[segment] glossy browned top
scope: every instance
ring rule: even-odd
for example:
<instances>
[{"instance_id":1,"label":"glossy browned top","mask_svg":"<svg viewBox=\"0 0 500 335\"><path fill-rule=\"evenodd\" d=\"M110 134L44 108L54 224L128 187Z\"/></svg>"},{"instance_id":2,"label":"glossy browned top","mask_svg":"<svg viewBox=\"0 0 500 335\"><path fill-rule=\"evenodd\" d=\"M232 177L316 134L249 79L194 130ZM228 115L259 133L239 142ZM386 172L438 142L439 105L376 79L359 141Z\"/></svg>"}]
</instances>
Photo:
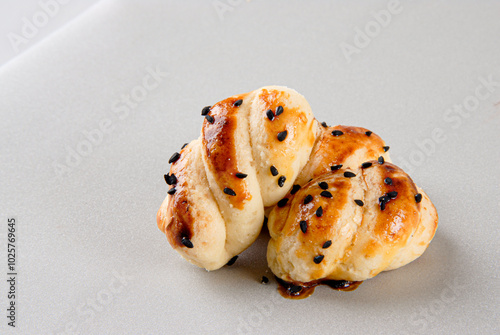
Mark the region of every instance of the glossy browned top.
<instances>
[{"instance_id":1,"label":"glossy browned top","mask_svg":"<svg viewBox=\"0 0 500 335\"><path fill-rule=\"evenodd\" d=\"M257 104L262 111L262 121L265 127L265 130L268 135L267 146L271 153L271 157L275 156L286 157L288 163L296 159L296 150L300 147L312 147L316 139L312 121L308 126L309 118L301 105L295 103L289 93L283 90L271 89L263 89L257 97ZM274 113L279 106L284 107L284 112L274 117L272 121L268 120L265 112L270 109ZM284 164L279 167L280 174L289 177L294 174L291 166ZM288 134L284 141L278 141L277 134L286 130Z\"/></svg>"},{"instance_id":2,"label":"glossy browned top","mask_svg":"<svg viewBox=\"0 0 500 335\"><path fill-rule=\"evenodd\" d=\"M318 183L319 179L315 179L305 185L294 195L290 205L290 211L287 216L293 220L287 220L283 230L287 236L294 235L300 227L299 225L300 221L304 220L308 222L308 228L306 234L302 233L298 235L299 239L302 244L306 244L317 245L325 242L324 236L330 236L333 232L332 220L336 220L336 217L340 215L348 199L347 194L352 185L352 179L348 178L328 178L329 189L334 197L327 198L320 195L324 190L319 187ZM313 200L309 204L304 204L304 200L307 195L313 196ZM316 210L321 206L323 210L323 214L320 218L316 216Z\"/></svg>"},{"instance_id":3,"label":"glossy browned top","mask_svg":"<svg viewBox=\"0 0 500 335\"><path fill-rule=\"evenodd\" d=\"M353 178L345 178L342 175L345 170L340 170L332 173L331 171L327 174L313 180L303 186L295 195L287 194L286 198L290 199L287 204L282 208L275 207L273 215L272 225L269 229L282 236L277 240L280 241L295 239L299 246L295 251L295 257L302 259L312 259L312 255L318 247L328 240L334 241L343 237L339 227L344 222L339 222L339 218L343 216L343 212L350 199L348 195L353 185ZM316 266L311 265L311 278L321 278L324 270L321 266ZM317 184L321 181L326 181L328 184L328 189L332 194L332 198L328 198L321 196L321 192L325 191ZM300 221L307 221L307 231L303 233L300 227ZM320 218L315 213L320 206L323 210L323 214ZM304 201L309 194L314 199L306 205ZM278 243L280 250L282 243ZM283 279L289 280L292 278L284 278Z\"/></svg>"},{"instance_id":4,"label":"glossy browned top","mask_svg":"<svg viewBox=\"0 0 500 335\"><path fill-rule=\"evenodd\" d=\"M176 192L172 195L168 195L168 209L171 213L171 218L167 215L164 221L160 218L160 210L157 215L157 222L159 229L165 233L170 244L174 247L182 247L183 245L181 241L183 237L191 239L193 235L193 223L195 222L191 212L190 204L188 200L188 190L186 182L188 163L187 155L190 150L190 145L180 151L180 159L171 166L170 174L174 174L177 178L177 185L172 185L176 188Z\"/></svg>"},{"instance_id":5,"label":"glossy browned top","mask_svg":"<svg viewBox=\"0 0 500 335\"><path fill-rule=\"evenodd\" d=\"M365 154L359 157L359 161L357 161L355 166L350 166L350 168L355 169L362 163L369 160L377 158L384 153L383 147L385 143L379 136L373 133L369 136L365 135L368 129L357 127L339 125L332 127L319 127L321 132L311 154L310 161L301 175L301 180L319 177L322 174L330 172L330 167L334 165L343 164L345 169L346 160L353 157L356 151L361 149L365 150ZM336 136L331 135L333 130L340 130L344 135Z\"/></svg>"},{"instance_id":6,"label":"glossy browned top","mask_svg":"<svg viewBox=\"0 0 500 335\"><path fill-rule=\"evenodd\" d=\"M381 196L390 192L394 191L398 192L397 197L389 201L386 205L385 209L381 210L378 202L369 202L364 211L377 211L376 221L374 225L373 233L387 246L387 244L403 246L410 235L415 231L420 219L420 204L416 203L415 196L418 192L417 188L410 177L400 168L390 163L378 164L377 161L372 161L373 165L370 168L362 169L364 178L370 178L374 183L369 185L370 191L373 192L376 199ZM384 179L388 177L392 179L392 185L388 185L384 183Z\"/></svg>"},{"instance_id":7,"label":"glossy browned top","mask_svg":"<svg viewBox=\"0 0 500 335\"><path fill-rule=\"evenodd\" d=\"M328 172L304 185L295 195L288 194L289 202L282 208L274 208L269 226L270 232L276 242L276 249L282 258L280 262L291 262L295 259L306 260L308 277L316 279L349 279L338 277L335 268L325 268L325 261L318 265L313 264L312 257L318 254L318 250L325 241L329 240L333 242L329 249L343 250L342 256L334 264L356 264L356 259L382 259L382 261L362 263L374 265L368 270L374 275L385 269L400 249L405 246L408 239L416 230L420 221L420 204L416 203L415 196L419 191L409 176L396 166L390 163L380 164L374 159L371 167L352 170L357 176L350 178L343 177L346 169ZM345 233L344 226L353 222L353 213L356 209L362 211L361 221L357 223L357 230L350 234ZM386 203L385 210L380 207L379 198L394 190L398 195ZM319 187L318 182L326 182L333 198L327 198L320 195L323 190ZM292 242L295 249L294 256L290 256L285 250L280 251ZM306 234L300 231L300 223L303 219L308 222ZM323 217L317 217L315 213L320 205L323 209ZM312 195L314 200L304 205L304 200L307 195ZM384 178L392 178L392 185L384 184ZM282 279L294 281L292 277L285 273ZM353 201L358 199L365 203L361 207Z\"/></svg>"},{"instance_id":8,"label":"glossy browned top","mask_svg":"<svg viewBox=\"0 0 500 335\"><path fill-rule=\"evenodd\" d=\"M232 189L236 194L236 196L228 196L230 202L235 208L242 209L244 205L244 200L250 200L251 196L247 188L247 184L245 179L240 179L235 176L238 172L245 173L238 170L238 161L236 151L235 139L238 119L238 112L241 107L235 107L233 103L240 99L243 99L243 104L251 102L244 99L248 94L243 94L226 99L215 104L211 109L210 114L215 120L212 125L205 119L202 130L203 146L215 179L221 189L228 188Z\"/></svg>"}]
</instances>

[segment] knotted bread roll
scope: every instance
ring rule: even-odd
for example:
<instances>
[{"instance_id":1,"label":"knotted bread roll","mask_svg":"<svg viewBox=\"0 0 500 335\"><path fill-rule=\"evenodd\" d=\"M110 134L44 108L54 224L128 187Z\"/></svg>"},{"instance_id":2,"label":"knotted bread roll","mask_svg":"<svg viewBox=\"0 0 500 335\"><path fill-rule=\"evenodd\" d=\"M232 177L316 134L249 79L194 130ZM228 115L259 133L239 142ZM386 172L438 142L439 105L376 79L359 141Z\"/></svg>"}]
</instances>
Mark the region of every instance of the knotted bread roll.
<instances>
[{"instance_id":1,"label":"knotted bread roll","mask_svg":"<svg viewBox=\"0 0 500 335\"><path fill-rule=\"evenodd\" d=\"M293 90L283 87L270 86L248 93L234 96L203 109L202 113L205 117L200 138L192 142L171 158L172 166L170 172L165 178L172 187L157 214L158 227L166 234L171 246L189 261L208 270L218 269L253 243L262 228L264 217L264 207L272 206L288 192L297 176L308 160L317 136L318 125L305 98Z\"/></svg>"},{"instance_id":2,"label":"knotted bread roll","mask_svg":"<svg viewBox=\"0 0 500 335\"><path fill-rule=\"evenodd\" d=\"M173 163L170 173L164 177L171 187L157 214L158 228L165 233L172 247L189 261L208 270L218 269L253 243L262 228L265 208L273 207L289 190L293 192L310 179L343 165L355 167L364 161L383 156L389 161L388 150L381 138L364 128L340 126L330 127L315 120L305 98L293 90L284 87L270 86L248 93L231 97L203 110L205 118L200 138L190 143L169 160Z\"/></svg>"},{"instance_id":3,"label":"knotted bread roll","mask_svg":"<svg viewBox=\"0 0 500 335\"><path fill-rule=\"evenodd\" d=\"M268 247L267 257L269 266L277 277L292 284L292 295L299 295L301 288L313 287L322 281L361 281L375 276L380 272L398 268L414 260L423 253L432 239L437 228L438 218L436 210L426 194L414 184L412 180L404 171L382 159L365 162L358 168L340 169L322 174L309 182L293 194L289 194L274 208L269 217L268 227L271 237Z\"/></svg>"},{"instance_id":4,"label":"knotted bread roll","mask_svg":"<svg viewBox=\"0 0 500 335\"><path fill-rule=\"evenodd\" d=\"M379 136L365 128L339 125L332 127L328 127L323 121L320 133L313 149L309 160L296 179L295 184L302 185L306 183L311 179L340 168L356 168L366 161L377 159L382 156L385 161L391 162L388 152L389 148Z\"/></svg>"}]
</instances>

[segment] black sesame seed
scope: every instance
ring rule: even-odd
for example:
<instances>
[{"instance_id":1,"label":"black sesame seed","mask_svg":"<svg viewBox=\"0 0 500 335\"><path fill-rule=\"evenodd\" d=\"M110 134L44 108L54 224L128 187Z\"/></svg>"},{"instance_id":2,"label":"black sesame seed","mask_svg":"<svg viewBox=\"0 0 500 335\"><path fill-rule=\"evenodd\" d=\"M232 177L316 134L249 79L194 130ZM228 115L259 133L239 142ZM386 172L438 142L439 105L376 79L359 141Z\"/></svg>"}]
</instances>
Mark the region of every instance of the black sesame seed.
<instances>
[{"instance_id":1,"label":"black sesame seed","mask_svg":"<svg viewBox=\"0 0 500 335\"><path fill-rule=\"evenodd\" d=\"M267 226L268 221L268 217L264 216L264 218L263 225L266 226Z\"/></svg>"},{"instance_id":2,"label":"black sesame seed","mask_svg":"<svg viewBox=\"0 0 500 335\"><path fill-rule=\"evenodd\" d=\"M324 255L317 255L319 256L315 256L314 259L314 263L316 264L320 264L324 258Z\"/></svg>"},{"instance_id":3,"label":"black sesame seed","mask_svg":"<svg viewBox=\"0 0 500 335\"><path fill-rule=\"evenodd\" d=\"M364 202L362 200L356 199L354 201L357 205L362 206L364 206Z\"/></svg>"},{"instance_id":4,"label":"black sesame seed","mask_svg":"<svg viewBox=\"0 0 500 335\"><path fill-rule=\"evenodd\" d=\"M307 221L300 221L299 226L300 224L300 228L303 233L306 233L307 231Z\"/></svg>"},{"instance_id":5,"label":"black sesame seed","mask_svg":"<svg viewBox=\"0 0 500 335\"><path fill-rule=\"evenodd\" d=\"M380 203L384 202L388 202L390 201L390 197L388 195L384 195L384 196L379 197L379 201Z\"/></svg>"},{"instance_id":6,"label":"black sesame seed","mask_svg":"<svg viewBox=\"0 0 500 335\"><path fill-rule=\"evenodd\" d=\"M372 166L372 163L370 162L366 162L362 164L361 167L361 168L365 169L363 168L368 168Z\"/></svg>"},{"instance_id":7,"label":"black sesame seed","mask_svg":"<svg viewBox=\"0 0 500 335\"><path fill-rule=\"evenodd\" d=\"M326 128L328 127L327 123L326 122L322 122L321 125Z\"/></svg>"},{"instance_id":8,"label":"black sesame seed","mask_svg":"<svg viewBox=\"0 0 500 335\"><path fill-rule=\"evenodd\" d=\"M177 152L175 152L170 158L168 162L170 164L174 163L180 158L180 154Z\"/></svg>"},{"instance_id":9,"label":"black sesame seed","mask_svg":"<svg viewBox=\"0 0 500 335\"><path fill-rule=\"evenodd\" d=\"M415 196L416 203L420 203L422 200L422 195L421 193L417 193Z\"/></svg>"},{"instance_id":10,"label":"black sesame seed","mask_svg":"<svg viewBox=\"0 0 500 335\"><path fill-rule=\"evenodd\" d=\"M285 131L278 133L277 137L280 142L285 140L287 136L287 132L288 133L286 129Z\"/></svg>"},{"instance_id":11,"label":"black sesame seed","mask_svg":"<svg viewBox=\"0 0 500 335\"><path fill-rule=\"evenodd\" d=\"M391 148L388 146L383 146L384 153L385 152L386 152Z\"/></svg>"},{"instance_id":12,"label":"black sesame seed","mask_svg":"<svg viewBox=\"0 0 500 335\"><path fill-rule=\"evenodd\" d=\"M293 195L299 191L301 187L300 185L296 184L294 185L293 185L292 189L290 193L292 194L290 195Z\"/></svg>"},{"instance_id":13,"label":"black sesame seed","mask_svg":"<svg viewBox=\"0 0 500 335\"><path fill-rule=\"evenodd\" d=\"M182 237L181 242L184 246L188 248L192 248L194 247L192 242L187 238L186 237Z\"/></svg>"},{"instance_id":14,"label":"black sesame seed","mask_svg":"<svg viewBox=\"0 0 500 335\"><path fill-rule=\"evenodd\" d=\"M228 266L232 266L236 261L238 259L238 255L237 255L233 257L227 262L229 263L225 264Z\"/></svg>"},{"instance_id":15,"label":"black sesame seed","mask_svg":"<svg viewBox=\"0 0 500 335\"><path fill-rule=\"evenodd\" d=\"M327 198L331 198L333 197L332 193L331 193L328 191L322 191L320 195Z\"/></svg>"},{"instance_id":16,"label":"black sesame seed","mask_svg":"<svg viewBox=\"0 0 500 335\"><path fill-rule=\"evenodd\" d=\"M398 192L396 191L392 191L386 194L391 198L396 198L398 194Z\"/></svg>"},{"instance_id":17,"label":"black sesame seed","mask_svg":"<svg viewBox=\"0 0 500 335\"><path fill-rule=\"evenodd\" d=\"M329 185L328 187L328 183L324 182L319 182L318 184L320 188L324 190L328 189Z\"/></svg>"},{"instance_id":18,"label":"black sesame seed","mask_svg":"<svg viewBox=\"0 0 500 335\"><path fill-rule=\"evenodd\" d=\"M330 240L329 240L325 242L322 247L324 249L328 248L332 245L332 241Z\"/></svg>"},{"instance_id":19,"label":"black sesame seed","mask_svg":"<svg viewBox=\"0 0 500 335\"><path fill-rule=\"evenodd\" d=\"M303 233L306 233L307 231L307 221L300 221L300 228Z\"/></svg>"},{"instance_id":20,"label":"black sesame seed","mask_svg":"<svg viewBox=\"0 0 500 335\"><path fill-rule=\"evenodd\" d=\"M270 169L271 173L273 176L277 176L279 173L278 169L275 166L271 166Z\"/></svg>"},{"instance_id":21,"label":"black sesame seed","mask_svg":"<svg viewBox=\"0 0 500 335\"><path fill-rule=\"evenodd\" d=\"M365 133L367 136L371 136L372 132L373 131L367 131Z\"/></svg>"},{"instance_id":22,"label":"black sesame seed","mask_svg":"<svg viewBox=\"0 0 500 335\"><path fill-rule=\"evenodd\" d=\"M297 285L293 285L289 287L288 290L292 295L295 295L296 294L302 290L302 286Z\"/></svg>"},{"instance_id":23,"label":"black sesame seed","mask_svg":"<svg viewBox=\"0 0 500 335\"><path fill-rule=\"evenodd\" d=\"M226 188L228 187L224 188L224 190L223 190L225 194L227 194L231 196L236 196L236 193L230 188Z\"/></svg>"},{"instance_id":24,"label":"black sesame seed","mask_svg":"<svg viewBox=\"0 0 500 335\"><path fill-rule=\"evenodd\" d=\"M171 188L166 192L170 195L171 195L175 194L176 190L176 188L174 187L172 188Z\"/></svg>"},{"instance_id":25,"label":"black sesame seed","mask_svg":"<svg viewBox=\"0 0 500 335\"><path fill-rule=\"evenodd\" d=\"M304 205L306 205L310 203L313 200L313 196L311 195L307 195L304 199Z\"/></svg>"},{"instance_id":26,"label":"black sesame seed","mask_svg":"<svg viewBox=\"0 0 500 335\"><path fill-rule=\"evenodd\" d=\"M342 164L338 164L338 165L331 166L331 170L333 171L340 170L338 169L342 168L343 165Z\"/></svg>"},{"instance_id":27,"label":"black sesame seed","mask_svg":"<svg viewBox=\"0 0 500 335\"><path fill-rule=\"evenodd\" d=\"M242 105L243 101L244 100L240 99L236 101L235 101L233 105L236 107L238 107Z\"/></svg>"},{"instance_id":28,"label":"black sesame seed","mask_svg":"<svg viewBox=\"0 0 500 335\"><path fill-rule=\"evenodd\" d=\"M177 179L175 175L173 174L166 174L168 175L164 175L165 180L168 185L175 185L177 183Z\"/></svg>"},{"instance_id":29,"label":"black sesame seed","mask_svg":"<svg viewBox=\"0 0 500 335\"><path fill-rule=\"evenodd\" d=\"M280 200L277 204L277 206L281 208L285 206L286 206L287 202L288 204L289 199L288 198L284 198Z\"/></svg>"},{"instance_id":30,"label":"black sesame seed","mask_svg":"<svg viewBox=\"0 0 500 335\"><path fill-rule=\"evenodd\" d=\"M240 179L243 179L247 177L249 175L242 173L236 173L235 176Z\"/></svg>"},{"instance_id":31,"label":"black sesame seed","mask_svg":"<svg viewBox=\"0 0 500 335\"><path fill-rule=\"evenodd\" d=\"M265 276L263 276L261 280L262 285L263 284L267 284L269 281L269 279Z\"/></svg>"},{"instance_id":32,"label":"black sesame seed","mask_svg":"<svg viewBox=\"0 0 500 335\"><path fill-rule=\"evenodd\" d=\"M384 183L388 185L392 185L392 179L388 177L384 179Z\"/></svg>"},{"instance_id":33,"label":"black sesame seed","mask_svg":"<svg viewBox=\"0 0 500 335\"><path fill-rule=\"evenodd\" d=\"M201 115L204 116L208 115L209 111L210 113L211 106L207 106L203 108L201 112Z\"/></svg>"},{"instance_id":34,"label":"black sesame seed","mask_svg":"<svg viewBox=\"0 0 500 335\"><path fill-rule=\"evenodd\" d=\"M385 195L379 198L380 209L383 211L386 207L386 204L390 201L390 197L387 195Z\"/></svg>"},{"instance_id":35,"label":"black sesame seed","mask_svg":"<svg viewBox=\"0 0 500 335\"><path fill-rule=\"evenodd\" d=\"M338 130L334 130L333 132L332 130L332 135L335 136L340 136L344 134L342 131Z\"/></svg>"},{"instance_id":36,"label":"black sesame seed","mask_svg":"<svg viewBox=\"0 0 500 335\"><path fill-rule=\"evenodd\" d=\"M318 217L322 217L323 215L323 210L321 206L316 210L316 216Z\"/></svg>"},{"instance_id":37,"label":"black sesame seed","mask_svg":"<svg viewBox=\"0 0 500 335\"><path fill-rule=\"evenodd\" d=\"M187 143L183 144L183 146L181 148L181 150L185 148L189 143Z\"/></svg>"},{"instance_id":38,"label":"black sesame seed","mask_svg":"<svg viewBox=\"0 0 500 335\"><path fill-rule=\"evenodd\" d=\"M274 116L275 118L273 111L272 113L272 109L271 111L270 109L266 111L266 114L269 120L272 121L274 120Z\"/></svg>"},{"instance_id":39,"label":"black sesame seed","mask_svg":"<svg viewBox=\"0 0 500 335\"><path fill-rule=\"evenodd\" d=\"M355 177L357 175L352 172L348 171L347 171L345 172L344 173L344 177L349 178Z\"/></svg>"},{"instance_id":40,"label":"black sesame seed","mask_svg":"<svg viewBox=\"0 0 500 335\"><path fill-rule=\"evenodd\" d=\"M345 280L337 280L335 284L330 286L331 287L335 289L340 289L347 288L353 283Z\"/></svg>"},{"instance_id":41,"label":"black sesame seed","mask_svg":"<svg viewBox=\"0 0 500 335\"><path fill-rule=\"evenodd\" d=\"M378 163L380 164L384 164L385 162L384 158L385 157L381 156L378 158Z\"/></svg>"},{"instance_id":42,"label":"black sesame seed","mask_svg":"<svg viewBox=\"0 0 500 335\"><path fill-rule=\"evenodd\" d=\"M280 176L278 180L278 185L279 187L283 187L285 183L286 179L286 177L284 176Z\"/></svg>"},{"instance_id":43,"label":"black sesame seed","mask_svg":"<svg viewBox=\"0 0 500 335\"><path fill-rule=\"evenodd\" d=\"M275 111L276 116L278 116L283 113L284 110L282 106L278 106L276 109L276 113Z\"/></svg>"},{"instance_id":44,"label":"black sesame seed","mask_svg":"<svg viewBox=\"0 0 500 335\"><path fill-rule=\"evenodd\" d=\"M215 119L210 115L206 115L205 117L208 122L212 124L214 123Z\"/></svg>"}]
</instances>

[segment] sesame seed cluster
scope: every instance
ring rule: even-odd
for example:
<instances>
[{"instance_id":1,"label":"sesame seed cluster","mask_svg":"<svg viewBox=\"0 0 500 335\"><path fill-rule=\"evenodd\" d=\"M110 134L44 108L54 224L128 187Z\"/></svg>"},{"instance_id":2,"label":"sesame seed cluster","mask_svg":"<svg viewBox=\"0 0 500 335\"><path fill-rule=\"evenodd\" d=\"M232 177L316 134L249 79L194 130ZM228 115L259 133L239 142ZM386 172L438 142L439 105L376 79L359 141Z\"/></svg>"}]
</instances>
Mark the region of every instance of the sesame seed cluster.
<instances>
[{"instance_id":1,"label":"sesame seed cluster","mask_svg":"<svg viewBox=\"0 0 500 335\"><path fill-rule=\"evenodd\" d=\"M431 240L437 227L437 212L428 198L401 169L391 163L388 147L380 137L365 128L345 126L330 127L327 123L315 121L306 100L294 91L283 87L266 87L246 94L229 98L214 105L202 108L201 113L205 120L200 139L183 145L180 151L173 153L168 161L172 168L163 177L168 186L167 196L157 215L158 226L167 236L172 247L190 262L210 270L235 264L239 254L255 240L263 224L267 224L271 237L268 249L268 263L287 297L297 297L312 293L313 287L326 282L330 287L347 289L350 285L372 277L382 271L399 267L410 262L421 255ZM264 207L273 208L268 218L264 216ZM266 283L270 280L264 276L261 283ZM218 238L221 233L226 239Z\"/></svg>"}]
</instances>

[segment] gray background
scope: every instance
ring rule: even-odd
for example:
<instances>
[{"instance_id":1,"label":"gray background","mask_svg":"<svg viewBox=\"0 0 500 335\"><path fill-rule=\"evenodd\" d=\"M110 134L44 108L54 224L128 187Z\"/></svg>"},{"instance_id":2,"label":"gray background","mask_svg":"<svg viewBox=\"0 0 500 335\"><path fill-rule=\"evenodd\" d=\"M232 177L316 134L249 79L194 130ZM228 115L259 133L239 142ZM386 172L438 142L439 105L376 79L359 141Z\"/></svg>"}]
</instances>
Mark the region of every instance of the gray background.
<instances>
[{"instance_id":1,"label":"gray background","mask_svg":"<svg viewBox=\"0 0 500 335\"><path fill-rule=\"evenodd\" d=\"M498 333L500 179L499 175L500 83L500 1L401 1L400 11L348 60L341 47L354 44L358 29L378 29L373 13L388 9L388 1L184 1L129 1L103 0L24 52L12 57L12 49L2 49L2 60L12 59L0 68L0 228L0 269L6 269L7 217L18 219L18 328L8 330L6 316L1 316L0 333L50 334L78 332L82 334L247 333L306 334L491 334ZM171 154L200 133L202 107L227 97L273 83L294 88L308 99L317 118L330 124L346 124L366 127L381 135L391 147L392 157L425 189L437 207L440 218L438 232L426 253L414 263L365 282L355 292L339 293L322 286L308 300L290 301L277 296L274 279L267 285L260 285L262 274L271 277L265 261L266 235L241 255L235 266L208 273L185 262L171 249L164 235L156 228L155 215L167 191L163 178ZM155 69L160 73L157 87L147 91L141 88L144 78ZM7 305L5 279L0 279L0 307L4 312ZM146 92L126 108L123 99ZM15 28L3 28L3 39L9 31L19 31L20 21ZM102 125L109 131L100 136L95 130ZM94 134L94 143L87 142L85 132ZM226 4L225 12L217 12L217 4ZM493 82L489 92L482 82Z\"/></svg>"}]
</instances>

